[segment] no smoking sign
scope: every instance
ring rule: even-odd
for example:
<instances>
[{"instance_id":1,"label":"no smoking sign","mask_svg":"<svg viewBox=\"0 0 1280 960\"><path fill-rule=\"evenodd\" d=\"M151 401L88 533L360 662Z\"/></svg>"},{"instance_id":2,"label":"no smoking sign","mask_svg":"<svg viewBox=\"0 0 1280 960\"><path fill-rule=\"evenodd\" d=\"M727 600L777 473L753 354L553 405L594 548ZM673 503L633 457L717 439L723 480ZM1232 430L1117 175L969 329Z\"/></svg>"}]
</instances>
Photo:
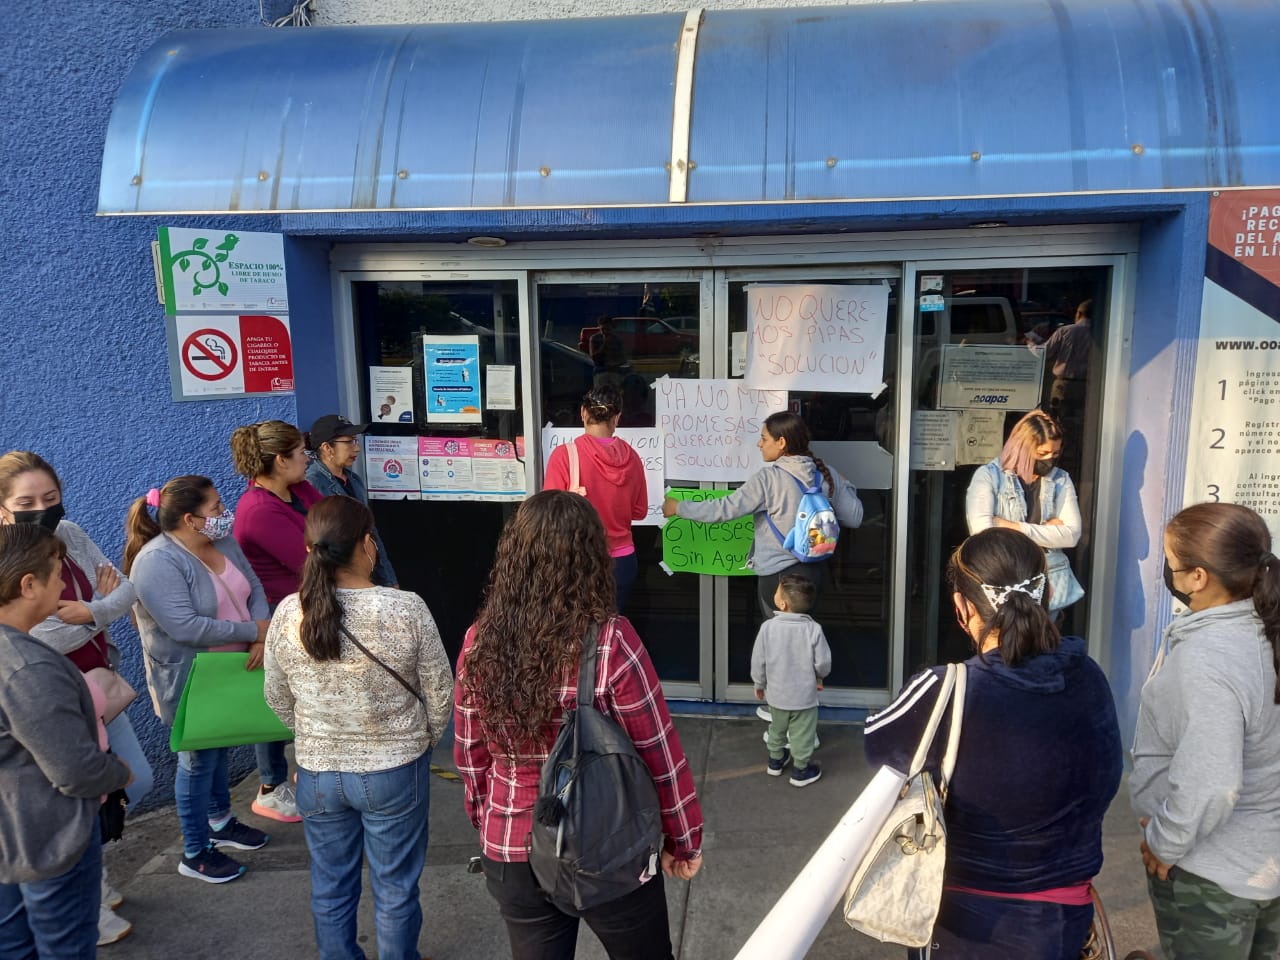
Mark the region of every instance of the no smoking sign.
<instances>
[{"instance_id":1,"label":"no smoking sign","mask_svg":"<svg viewBox=\"0 0 1280 960\"><path fill-rule=\"evenodd\" d=\"M174 317L174 343L177 354L172 359L175 399L204 399L293 392L294 387L291 335L287 316L249 315L229 316L193 315Z\"/></svg>"},{"instance_id":2,"label":"no smoking sign","mask_svg":"<svg viewBox=\"0 0 1280 960\"><path fill-rule=\"evenodd\" d=\"M206 381L216 381L224 379L233 373L237 364L239 355L234 341L226 332L210 328L205 328L189 334L182 344L182 362L186 370L199 379Z\"/></svg>"}]
</instances>

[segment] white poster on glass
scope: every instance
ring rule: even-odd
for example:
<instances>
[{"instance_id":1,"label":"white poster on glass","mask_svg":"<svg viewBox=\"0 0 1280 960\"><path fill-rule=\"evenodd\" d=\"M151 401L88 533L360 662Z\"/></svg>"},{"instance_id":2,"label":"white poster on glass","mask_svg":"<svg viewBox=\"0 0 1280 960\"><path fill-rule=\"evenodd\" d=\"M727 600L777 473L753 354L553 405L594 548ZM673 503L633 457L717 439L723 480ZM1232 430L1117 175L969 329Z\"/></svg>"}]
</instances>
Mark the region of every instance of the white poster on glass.
<instances>
[{"instance_id":1,"label":"white poster on glass","mask_svg":"<svg viewBox=\"0 0 1280 960\"><path fill-rule=\"evenodd\" d=\"M876 393L882 385L889 289L887 283L873 284L780 285L754 284L746 286L747 306L746 385L762 389L854 393Z\"/></svg>"},{"instance_id":2,"label":"white poster on glass","mask_svg":"<svg viewBox=\"0 0 1280 960\"><path fill-rule=\"evenodd\" d=\"M668 480L695 481L743 481L763 464L757 446L763 421L770 415L787 408L787 391L752 389L739 379L675 379L663 377L654 382L657 427L664 436L665 472Z\"/></svg>"}]
</instances>

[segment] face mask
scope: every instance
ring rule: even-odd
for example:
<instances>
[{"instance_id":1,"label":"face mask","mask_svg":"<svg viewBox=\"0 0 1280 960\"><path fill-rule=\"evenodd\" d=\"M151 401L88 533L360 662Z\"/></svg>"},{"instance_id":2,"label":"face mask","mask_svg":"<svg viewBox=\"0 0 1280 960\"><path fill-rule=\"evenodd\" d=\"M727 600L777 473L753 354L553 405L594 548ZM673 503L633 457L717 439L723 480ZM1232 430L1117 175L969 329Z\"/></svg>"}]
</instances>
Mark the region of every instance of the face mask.
<instances>
[{"instance_id":1,"label":"face mask","mask_svg":"<svg viewBox=\"0 0 1280 960\"><path fill-rule=\"evenodd\" d=\"M235 515L231 509L224 509L223 513L216 517L210 517L204 518L204 523L200 532L212 541L221 540L231 533Z\"/></svg>"},{"instance_id":2,"label":"face mask","mask_svg":"<svg viewBox=\"0 0 1280 960\"><path fill-rule=\"evenodd\" d=\"M1053 458L1033 461L1033 471L1036 476L1043 477L1048 476L1056 466L1057 458Z\"/></svg>"},{"instance_id":3,"label":"face mask","mask_svg":"<svg viewBox=\"0 0 1280 960\"><path fill-rule=\"evenodd\" d=\"M371 553L366 545L365 550L365 556L370 561L371 569L376 568L376 549Z\"/></svg>"},{"instance_id":4,"label":"face mask","mask_svg":"<svg viewBox=\"0 0 1280 960\"><path fill-rule=\"evenodd\" d=\"M1190 595L1175 588L1173 579L1174 573L1166 557L1163 570L1163 577L1164 583L1170 594L1177 600L1190 608Z\"/></svg>"},{"instance_id":5,"label":"face mask","mask_svg":"<svg viewBox=\"0 0 1280 960\"><path fill-rule=\"evenodd\" d=\"M55 532L58 525L65 515L65 510L63 504L59 503L42 510L33 510L13 511L12 514L14 523L33 523L41 525L51 532Z\"/></svg>"}]
</instances>

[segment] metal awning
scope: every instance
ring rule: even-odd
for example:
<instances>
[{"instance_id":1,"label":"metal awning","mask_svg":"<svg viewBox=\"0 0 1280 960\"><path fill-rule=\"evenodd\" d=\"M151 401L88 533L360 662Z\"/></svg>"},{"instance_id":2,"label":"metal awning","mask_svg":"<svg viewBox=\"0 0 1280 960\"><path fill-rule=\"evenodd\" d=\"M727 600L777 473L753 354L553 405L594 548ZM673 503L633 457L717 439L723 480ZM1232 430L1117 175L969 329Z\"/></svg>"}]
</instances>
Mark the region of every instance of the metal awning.
<instances>
[{"instance_id":1,"label":"metal awning","mask_svg":"<svg viewBox=\"0 0 1280 960\"><path fill-rule=\"evenodd\" d=\"M287 29L188 30L171 33L142 56L118 94L105 140L98 211L104 214L363 211L543 208L982 197L1269 186L1280 184L1280 115L1269 101L1280 28L1271 0L1019 0L934 0L930 2L521 22Z\"/></svg>"}]
</instances>

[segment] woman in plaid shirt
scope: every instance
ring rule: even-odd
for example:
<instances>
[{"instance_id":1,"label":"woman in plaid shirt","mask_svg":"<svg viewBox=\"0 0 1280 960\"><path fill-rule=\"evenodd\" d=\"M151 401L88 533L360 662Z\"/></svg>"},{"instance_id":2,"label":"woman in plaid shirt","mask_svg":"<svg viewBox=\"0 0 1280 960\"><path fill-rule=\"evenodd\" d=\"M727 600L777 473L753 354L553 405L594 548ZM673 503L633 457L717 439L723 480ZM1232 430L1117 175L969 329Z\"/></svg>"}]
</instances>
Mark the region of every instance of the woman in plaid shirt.
<instances>
[{"instance_id":1,"label":"woman in plaid shirt","mask_svg":"<svg viewBox=\"0 0 1280 960\"><path fill-rule=\"evenodd\" d=\"M541 769L575 695L577 664L583 635L590 624L600 623L595 706L626 729L653 777L660 798L665 837L662 864L665 875L690 880L701 867L702 814L687 761L669 715L656 673L643 645L627 619L616 615L612 566L601 521L587 500L566 491L546 490L525 501L500 538L484 607L468 632L459 658L455 691L455 759L465 785L468 814L481 836L485 882L506 922L514 960L573 960L580 918L553 906L539 888L528 864L528 846ZM663 876L659 874L630 894L581 914L614 960L672 958Z\"/></svg>"}]
</instances>

